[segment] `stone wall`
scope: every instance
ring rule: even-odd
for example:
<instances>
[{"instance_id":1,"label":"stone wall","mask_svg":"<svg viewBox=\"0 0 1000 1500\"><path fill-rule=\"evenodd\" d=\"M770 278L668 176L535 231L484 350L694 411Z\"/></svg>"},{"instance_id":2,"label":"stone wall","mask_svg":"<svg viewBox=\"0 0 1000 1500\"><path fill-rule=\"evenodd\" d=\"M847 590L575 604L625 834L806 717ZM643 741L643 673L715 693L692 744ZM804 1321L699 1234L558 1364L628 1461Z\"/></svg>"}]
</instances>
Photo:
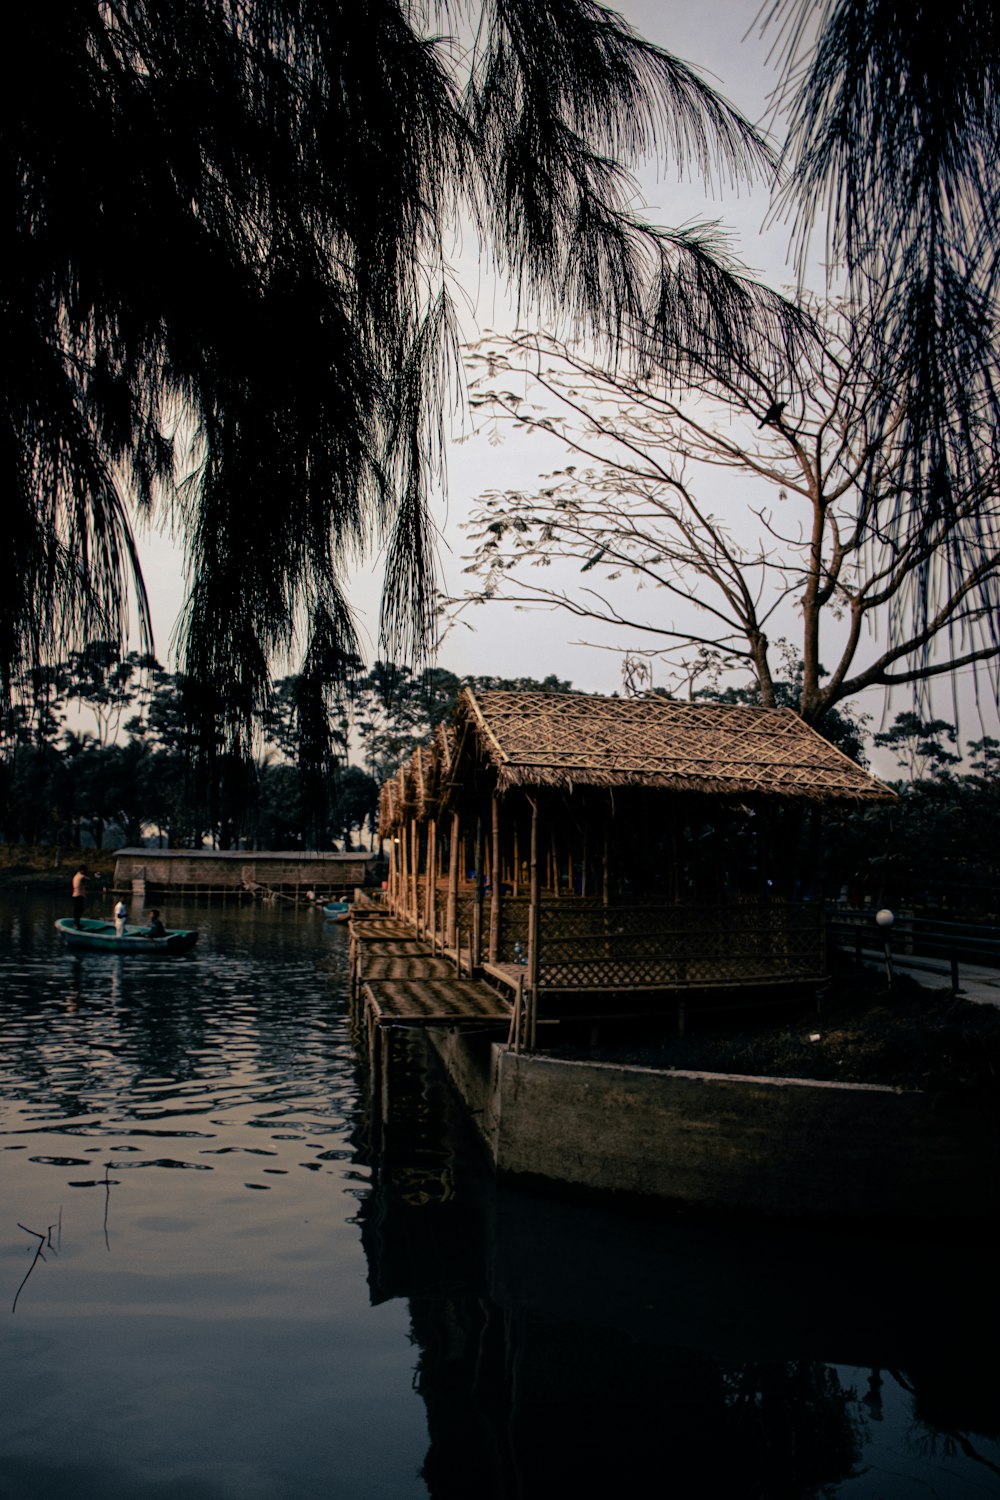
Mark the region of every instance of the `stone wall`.
<instances>
[{"instance_id":1,"label":"stone wall","mask_svg":"<svg viewBox=\"0 0 1000 1500\"><path fill-rule=\"evenodd\" d=\"M928 1095L872 1086L649 1070L514 1054L493 1043L488 1049L453 1032L432 1037L501 1174L676 1201L714 1209L738 1209L772 1216L1000 1220L1000 1126L995 1101L969 1095Z\"/></svg>"}]
</instances>

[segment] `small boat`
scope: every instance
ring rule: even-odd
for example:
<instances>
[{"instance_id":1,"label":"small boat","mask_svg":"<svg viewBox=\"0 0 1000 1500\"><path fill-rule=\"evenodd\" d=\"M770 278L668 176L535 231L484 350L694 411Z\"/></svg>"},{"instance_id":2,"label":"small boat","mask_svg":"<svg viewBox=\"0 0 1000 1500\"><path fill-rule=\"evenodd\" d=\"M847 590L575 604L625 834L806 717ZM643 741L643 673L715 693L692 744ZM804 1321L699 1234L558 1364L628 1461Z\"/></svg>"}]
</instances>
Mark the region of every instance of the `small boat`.
<instances>
[{"instance_id":1,"label":"small boat","mask_svg":"<svg viewBox=\"0 0 1000 1500\"><path fill-rule=\"evenodd\" d=\"M167 929L164 937L150 938L146 927L127 925L123 934L119 936L112 921L82 918L78 928L71 917L55 920L55 929L71 948L124 954L129 953L140 953L148 955L175 954L189 952L196 944L199 932L195 929L183 930Z\"/></svg>"},{"instance_id":2,"label":"small boat","mask_svg":"<svg viewBox=\"0 0 1000 1500\"><path fill-rule=\"evenodd\" d=\"M323 909L324 917L329 920L338 921L348 921L350 916L350 903L346 901L335 901L324 904Z\"/></svg>"}]
</instances>

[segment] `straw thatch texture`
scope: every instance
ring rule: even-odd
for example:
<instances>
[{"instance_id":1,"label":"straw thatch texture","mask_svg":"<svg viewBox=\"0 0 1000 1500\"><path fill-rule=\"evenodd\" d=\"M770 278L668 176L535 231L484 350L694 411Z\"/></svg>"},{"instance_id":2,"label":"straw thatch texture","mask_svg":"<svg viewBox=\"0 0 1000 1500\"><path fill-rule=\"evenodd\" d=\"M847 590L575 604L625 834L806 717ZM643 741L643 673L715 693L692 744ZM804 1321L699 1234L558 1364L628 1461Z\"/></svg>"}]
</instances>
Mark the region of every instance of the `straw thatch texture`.
<instances>
[{"instance_id":1,"label":"straw thatch texture","mask_svg":"<svg viewBox=\"0 0 1000 1500\"><path fill-rule=\"evenodd\" d=\"M474 725L481 752L495 770L500 791L516 786L648 787L733 795L761 794L808 799L889 800L894 794L803 723L792 710L680 703L655 696L627 699L583 695L489 691L476 694L465 688L458 712Z\"/></svg>"}]
</instances>

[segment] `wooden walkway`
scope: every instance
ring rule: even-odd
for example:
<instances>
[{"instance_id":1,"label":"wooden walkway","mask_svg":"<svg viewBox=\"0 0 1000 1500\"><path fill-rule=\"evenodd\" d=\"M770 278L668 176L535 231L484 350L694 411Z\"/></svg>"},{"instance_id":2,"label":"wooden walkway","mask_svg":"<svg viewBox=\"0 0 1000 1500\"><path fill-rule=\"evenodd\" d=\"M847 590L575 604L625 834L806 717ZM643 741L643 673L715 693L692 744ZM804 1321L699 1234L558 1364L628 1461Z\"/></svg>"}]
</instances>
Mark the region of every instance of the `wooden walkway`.
<instances>
[{"instance_id":1,"label":"wooden walkway","mask_svg":"<svg viewBox=\"0 0 1000 1500\"><path fill-rule=\"evenodd\" d=\"M413 926L394 917L368 915L356 922L353 915L350 926L355 994L361 998L363 1009L377 1026L456 1026L509 1025L512 1012L511 1004L489 984L460 975L454 956L446 956L416 936Z\"/></svg>"},{"instance_id":2,"label":"wooden walkway","mask_svg":"<svg viewBox=\"0 0 1000 1500\"><path fill-rule=\"evenodd\" d=\"M364 957L364 982L385 981L445 980L455 978L455 965L446 958L434 958L415 953L371 954L371 950L366 950ZM415 945L404 945L408 948Z\"/></svg>"},{"instance_id":3,"label":"wooden walkway","mask_svg":"<svg viewBox=\"0 0 1000 1500\"><path fill-rule=\"evenodd\" d=\"M509 1023L511 1011L507 1002L487 985L466 979L413 978L407 979L362 981L362 993L378 1024L422 1026L482 1024L486 1022L505 1025Z\"/></svg>"}]
</instances>

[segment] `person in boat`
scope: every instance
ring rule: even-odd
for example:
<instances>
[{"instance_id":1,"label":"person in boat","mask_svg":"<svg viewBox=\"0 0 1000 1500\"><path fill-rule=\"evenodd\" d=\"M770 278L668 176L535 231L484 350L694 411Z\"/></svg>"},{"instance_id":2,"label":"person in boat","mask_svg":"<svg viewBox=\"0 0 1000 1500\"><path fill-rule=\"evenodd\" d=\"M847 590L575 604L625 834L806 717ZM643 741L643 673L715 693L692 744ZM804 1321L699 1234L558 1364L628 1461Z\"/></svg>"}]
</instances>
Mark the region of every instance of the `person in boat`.
<instances>
[{"instance_id":1,"label":"person in boat","mask_svg":"<svg viewBox=\"0 0 1000 1500\"><path fill-rule=\"evenodd\" d=\"M119 900L114 909L114 923L116 936L121 937L125 935L127 916L127 907L123 901Z\"/></svg>"},{"instance_id":2,"label":"person in boat","mask_svg":"<svg viewBox=\"0 0 1000 1500\"><path fill-rule=\"evenodd\" d=\"M160 918L159 910L153 908L150 912L150 922L145 934L148 937L154 939L167 937L166 930Z\"/></svg>"},{"instance_id":3,"label":"person in boat","mask_svg":"<svg viewBox=\"0 0 1000 1500\"><path fill-rule=\"evenodd\" d=\"M88 873L85 866L81 865L73 875L71 891L72 903L72 913L74 925L78 930L81 926L81 920L85 905L88 880Z\"/></svg>"}]
</instances>

